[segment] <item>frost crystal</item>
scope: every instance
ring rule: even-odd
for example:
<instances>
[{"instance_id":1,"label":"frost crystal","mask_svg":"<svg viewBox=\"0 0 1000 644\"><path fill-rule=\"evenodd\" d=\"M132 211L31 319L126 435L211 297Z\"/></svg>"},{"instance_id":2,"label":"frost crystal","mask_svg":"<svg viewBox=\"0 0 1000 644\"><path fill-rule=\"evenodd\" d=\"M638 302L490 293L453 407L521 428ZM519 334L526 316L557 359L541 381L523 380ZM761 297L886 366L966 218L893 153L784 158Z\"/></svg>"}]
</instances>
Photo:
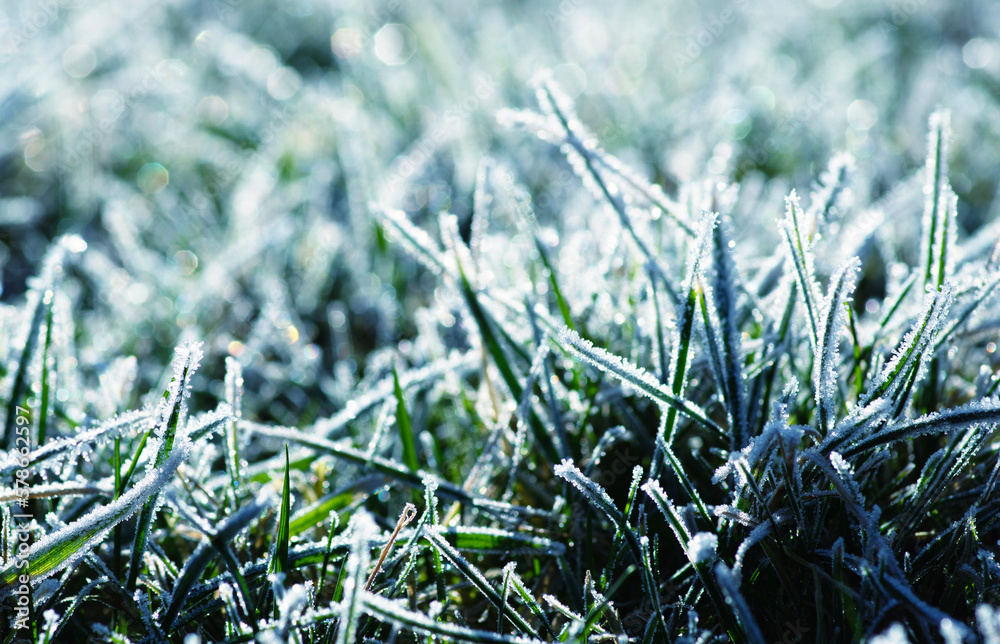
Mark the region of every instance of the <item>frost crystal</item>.
<instances>
[{"instance_id":1,"label":"frost crystal","mask_svg":"<svg viewBox=\"0 0 1000 644\"><path fill-rule=\"evenodd\" d=\"M895 623L882 633L875 636L870 640L871 644L909 644L905 629L901 624Z\"/></svg>"},{"instance_id":2,"label":"frost crystal","mask_svg":"<svg viewBox=\"0 0 1000 644\"><path fill-rule=\"evenodd\" d=\"M717 556L718 538L714 533L701 532L694 535L688 543L686 549L689 560L695 564L705 564L713 562Z\"/></svg>"}]
</instances>

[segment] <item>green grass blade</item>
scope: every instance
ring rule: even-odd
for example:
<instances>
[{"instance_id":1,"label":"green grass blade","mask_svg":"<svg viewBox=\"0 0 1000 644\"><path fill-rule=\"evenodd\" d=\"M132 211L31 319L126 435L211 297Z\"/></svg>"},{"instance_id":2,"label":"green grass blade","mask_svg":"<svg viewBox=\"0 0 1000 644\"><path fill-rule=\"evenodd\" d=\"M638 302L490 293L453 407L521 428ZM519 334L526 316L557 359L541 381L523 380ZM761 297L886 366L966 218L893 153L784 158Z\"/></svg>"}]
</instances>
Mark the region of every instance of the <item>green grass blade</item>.
<instances>
[{"instance_id":1,"label":"green grass blade","mask_svg":"<svg viewBox=\"0 0 1000 644\"><path fill-rule=\"evenodd\" d=\"M278 524L278 531L274 541L274 548L269 569L269 573L283 573L287 574L290 570L289 565L289 552L290 530L289 526L290 514L290 478L288 448L286 443L285 448L285 461L284 478Z\"/></svg>"},{"instance_id":2,"label":"green grass blade","mask_svg":"<svg viewBox=\"0 0 1000 644\"><path fill-rule=\"evenodd\" d=\"M403 456L403 463L413 472L419 471L419 465L414 437L410 418L396 368L392 371L395 395L397 401L396 418L402 444Z\"/></svg>"},{"instance_id":3,"label":"green grass blade","mask_svg":"<svg viewBox=\"0 0 1000 644\"><path fill-rule=\"evenodd\" d=\"M615 376L639 392L665 407L677 409L680 413L699 423L719 436L728 436L720 426L709 419L703 410L692 403L677 397L663 388L655 378L640 368L627 362L623 359L595 346L570 329L564 329L560 336L560 342L568 346L576 353L598 368Z\"/></svg>"},{"instance_id":4,"label":"green grass blade","mask_svg":"<svg viewBox=\"0 0 1000 644\"><path fill-rule=\"evenodd\" d=\"M944 217L941 211L943 193L947 185L947 150L950 133L950 114L946 109L932 113L929 120L928 153L926 164L927 180L929 184L923 222L923 270L924 286L939 288L943 283L943 263L946 252L945 228L941 221Z\"/></svg>"},{"instance_id":5,"label":"green grass blade","mask_svg":"<svg viewBox=\"0 0 1000 644\"><path fill-rule=\"evenodd\" d=\"M815 275L814 261L810 238L803 229L802 212L797 195L794 191L786 198L786 215L779 223L779 229L792 261L799 294L802 296L806 309L810 343L815 353L819 345L819 298Z\"/></svg>"},{"instance_id":6,"label":"green grass blade","mask_svg":"<svg viewBox=\"0 0 1000 644\"><path fill-rule=\"evenodd\" d=\"M483 594L498 611L503 611L506 606L506 612L501 614L510 620L522 633L526 633L532 638L537 639L538 635L535 631L521 615L506 605L502 597L477 567L460 554L444 537L439 527L431 526L423 531L423 537L457 570L471 582L473 586Z\"/></svg>"},{"instance_id":7,"label":"green grass blade","mask_svg":"<svg viewBox=\"0 0 1000 644\"><path fill-rule=\"evenodd\" d=\"M674 397L681 399L685 390L691 359L691 340L700 293L700 284L703 273L702 262L711 240L713 230L717 222L717 214L707 213L700 225L697 236L688 256L685 281L681 292L686 296L677 310L670 362L669 366L668 384ZM672 446L676 435L678 410L674 407L668 407L663 428L665 445ZM658 478L662 465L662 455L652 461L650 478Z\"/></svg>"},{"instance_id":8,"label":"green grass blade","mask_svg":"<svg viewBox=\"0 0 1000 644\"><path fill-rule=\"evenodd\" d=\"M27 332L16 368L10 397L7 412L4 431L4 444L9 448L13 448L16 433L15 426L17 415L15 411L17 406L26 406L24 403L28 388L28 373L45 315L44 297L38 296Z\"/></svg>"},{"instance_id":9,"label":"green grass blade","mask_svg":"<svg viewBox=\"0 0 1000 644\"><path fill-rule=\"evenodd\" d=\"M190 382L202 356L200 345L186 343L177 348L174 363L174 376L163 396L163 400L158 411L159 421L155 434L158 445L153 467L160 468L170 456L175 442L179 437L185 439L186 399L190 394ZM135 531L129 566L129 570L125 585L128 592L134 592L140 572L143 554L157 507L158 491L153 493L140 512Z\"/></svg>"},{"instance_id":10,"label":"green grass blade","mask_svg":"<svg viewBox=\"0 0 1000 644\"><path fill-rule=\"evenodd\" d=\"M467 305L477 325L485 347L501 375L514 400L521 401L523 396L523 389L510 364L507 353L501 345L494 330L495 322L482 307L474 290L460 267L460 288ZM529 424L536 442L551 462L555 462L559 457L552 437L546 430L532 408L530 413Z\"/></svg>"},{"instance_id":11,"label":"green grass blade","mask_svg":"<svg viewBox=\"0 0 1000 644\"><path fill-rule=\"evenodd\" d=\"M377 618L390 622L399 627L429 636L440 637L449 641L462 642L473 644L543 644L543 640L533 637L528 638L521 636L517 637L499 634L488 631L473 629L444 622L429 619L425 614L409 610L401 603L389 600L367 592L364 598L365 609Z\"/></svg>"},{"instance_id":12,"label":"green grass blade","mask_svg":"<svg viewBox=\"0 0 1000 644\"><path fill-rule=\"evenodd\" d=\"M54 295L52 290L46 292L43 300L46 307L45 335L41 355L41 387L38 412L37 413L37 438L36 445L44 445L47 437L49 418L51 411L50 407L51 389L52 384L51 377L53 370L50 366L50 362L54 362L51 352L52 348Z\"/></svg>"},{"instance_id":13,"label":"green grass blade","mask_svg":"<svg viewBox=\"0 0 1000 644\"><path fill-rule=\"evenodd\" d=\"M379 531L368 513L362 510L353 516L348 529L351 535L350 552L346 564L346 577L344 581L344 597L338 609L340 619L336 640L336 644L354 644L359 620L363 610L363 603L368 593L364 590L370 559L370 543Z\"/></svg>"},{"instance_id":14,"label":"green grass blade","mask_svg":"<svg viewBox=\"0 0 1000 644\"><path fill-rule=\"evenodd\" d=\"M46 578L73 564L103 540L113 527L142 508L150 505L150 499L159 494L160 490L173 478L179 465L187 458L188 449L183 446L170 454L165 461L119 498L108 505L93 511L84 517L44 537L33 545L25 555L30 564L27 573L33 582ZM14 561L0 571L0 598L9 594L16 587L18 576L24 572L15 566Z\"/></svg>"},{"instance_id":15,"label":"green grass blade","mask_svg":"<svg viewBox=\"0 0 1000 644\"><path fill-rule=\"evenodd\" d=\"M534 596L527 587L516 571L516 563L510 562L503 568L504 580L505 585L509 584L528 608L542 626L547 636L551 640L555 640L556 636L552 629L550 621L548 617L544 612Z\"/></svg>"},{"instance_id":16,"label":"green grass blade","mask_svg":"<svg viewBox=\"0 0 1000 644\"><path fill-rule=\"evenodd\" d=\"M846 306L855 289L857 272L860 268L860 261L856 258L851 258L832 276L828 294L823 303L817 356L814 360L814 372L813 377L816 399L816 407L821 432L825 434L833 425L837 398L838 371L840 362L839 347L846 314Z\"/></svg>"}]
</instances>

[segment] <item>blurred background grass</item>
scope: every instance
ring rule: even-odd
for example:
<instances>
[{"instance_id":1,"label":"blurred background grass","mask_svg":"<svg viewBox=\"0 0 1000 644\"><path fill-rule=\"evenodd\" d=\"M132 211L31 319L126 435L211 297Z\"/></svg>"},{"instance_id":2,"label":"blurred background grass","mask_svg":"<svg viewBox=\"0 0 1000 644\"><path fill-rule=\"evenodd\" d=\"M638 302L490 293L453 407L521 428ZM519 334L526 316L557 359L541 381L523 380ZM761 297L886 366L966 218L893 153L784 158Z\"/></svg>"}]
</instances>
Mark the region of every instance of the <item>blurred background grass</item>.
<instances>
[{"instance_id":1,"label":"blurred background grass","mask_svg":"<svg viewBox=\"0 0 1000 644\"><path fill-rule=\"evenodd\" d=\"M81 234L91 248L67 281L82 364L102 369L109 355L137 355L145 386L155 380L177 342L188 336L208 339L205 382L221 382L221 355L241 355L260 416L297 424L338 408L359 378L386 374L379 350L400 345L404 355L421 322L415 312L435 297L433 282L387 245L369 209L373 200L403 208L424 228L445 208L467 226L476 167L486 153L510 165L527 181L543 224L587 198L554 150L525 142L525 135L498 128L493 117L499 107L532 105L527 79L545 66L578 103L581 118L609 150L671 192L682 181L711 176L742 180L743 196L760 192L758 203L778 203L791 187L805 192L836 150L853 153L864 181L853 188L885 199L886 227L921 210L919 181L905 181L923 166L927 115L939 104L951 108L955 132L949 177L959 197L959 224L967 234L996 219L1000 6L985 0L878 3L856 0L766 3L747 0L696 2L380 2L250 2L242 0L0 3L0 262L4 304L19 301L50 242L66 232ZM918 232L907 227L893 233L904 255L918 247ZM768 230L779 212L763 208L751 214ZM762 232L758 244L775 243Z\"/></svg>"}]
</instances>

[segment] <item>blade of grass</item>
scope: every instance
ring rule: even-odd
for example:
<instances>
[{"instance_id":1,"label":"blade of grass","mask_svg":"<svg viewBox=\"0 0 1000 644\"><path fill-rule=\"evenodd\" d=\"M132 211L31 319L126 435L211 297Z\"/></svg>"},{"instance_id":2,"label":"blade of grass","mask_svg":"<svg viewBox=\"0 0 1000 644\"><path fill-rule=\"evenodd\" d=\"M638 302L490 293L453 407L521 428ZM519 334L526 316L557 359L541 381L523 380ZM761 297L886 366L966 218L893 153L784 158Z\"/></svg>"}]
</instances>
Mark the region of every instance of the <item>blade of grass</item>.
<instances>
[{"instance_id":1,"label":"blade of grass","mask_svg":"<svg viewBox=\"0 0 1000 644\"><path fill-rule=\"evenodd\" d=\"M200 346L196 344L184 343L175 351L174 376L164 395L158 413L159 421L156 432L157 453L152 467L160 468L169 458L178 435L185 440L184 423L186 419L186 399L190 393L190 381L194 372L197 368L202 355ZM128 592L134 592L139 575L144 551L153 519L158 507L157 499L158 491L152 493L148 501L143 505L137 521L129 565L129 570L125 585Z\"/></svg>"},{"instance_id":2,"label":"blade of grass","mask_svg":"<svg viewBox=\"0 0 1000 644\"><path fill-rule=\"evenodd\" d=\"M410 417L408 411L396 368L394 366L392 371L395 395L397 402L396 415L397 425L399 429L403 452L403 463L413 472L419 471L419 465Z\"/></svg>"},{"instance_id":3,"label":"blade of grass","mask_svg":"<svg viewBox=\"0 0 1000 644\"><path fill-rule=\"evenodd\" d=\"M677 397L662 388L658 381L643 370L612 354L595 346L571 330L565 328L560 335L560 342L568 346L576 353L598 368L615 376L639 392L665 407L671 407L707 428L720 437L724 437L728 434L718 425L709 419L705 412L692 403Z\"/></svg>"}]
</instances>

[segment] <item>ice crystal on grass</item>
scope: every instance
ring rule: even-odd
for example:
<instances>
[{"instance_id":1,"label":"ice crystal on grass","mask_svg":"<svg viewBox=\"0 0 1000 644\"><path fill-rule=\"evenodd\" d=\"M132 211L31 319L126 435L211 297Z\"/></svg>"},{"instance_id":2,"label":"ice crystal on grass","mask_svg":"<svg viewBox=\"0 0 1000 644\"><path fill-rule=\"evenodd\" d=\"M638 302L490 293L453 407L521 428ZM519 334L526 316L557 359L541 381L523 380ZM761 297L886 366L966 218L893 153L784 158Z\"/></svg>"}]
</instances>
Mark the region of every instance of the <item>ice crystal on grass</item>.
<instances>
[{"instance_id":1,"label":"ice crystal on grass","mask_svg":"<svg viewBox=\"0 0 1000 644\"><path fill-rule=\"evenodd\" d=\"M837 391L839 359L839 348L846 315L845 305L853 294L860 263L856 258L852 258L834 274L831 280L829 292L822 305L819 332L819 344L814 368L815 372L816 405L818 413L820 427L824 429L832 427L832 417L838 393Z\"/></svg>"},{"instance_id":2,"label":"ice crystal on grass","mask_svg":"<svg viewBox=\"0 0 1000 644\"><path fill-rule=\"evenodd\" d=\"M147 473L145 477L126 493L112 503L93 511L62 529L47 535L33 545L25 555L29 563L28 574L33 581L46 578L74 564L87 554L94 546L102 541L114 526L132 516L159 494L165 485L172 480L179 465L186 460L190 445L182 438L161 464ZM0 594L7 596L14 590L20 569L12 562L0 572Z\"/></svg>"},{"instance_id":3,"label":"ice crystal on grass","mask_svg":"<svg viewBox=\"0 0 1000 644\"><path fill-rule=\"evenodd\" d=\"M718 538L714 533L710 533L700 532L692 537L686 547L688 557L692 563L710 563L715 560L717 554Z\"/></svg>"},{"instance_id":4,"label":"ice crystal on grass","mask_svg":"<svg viewBox=\"0 0 1000 644\"><path fill-rule=\"evenodd\" d=\"M369 515L363 511L354 515L348 528L351 539L350 551L347 561L346 576L344 582L344 596L340 608L340 623L337 639L338 644L345 644L354 641L357 624L363 609L362 603L365 595L365 579L368 574L371 542L377 533L377 528Z\"/></svg>"},{"instance_id":5,"label":"ice crystal on grass","mask_svg":"<svg viewBox=\"0 0 1000 644\"><path fill-rule=\"evenodd\" d=\"M791 261L799 293L805 306L809 337L815 353L819 343L819 289L816 279L815 261L812 249L812 235L809 228L815 224L806 220L797 196L794 191L786 198L786 213L784 218L779 221L779 228Z\"/></svg>"}]
</instances>

